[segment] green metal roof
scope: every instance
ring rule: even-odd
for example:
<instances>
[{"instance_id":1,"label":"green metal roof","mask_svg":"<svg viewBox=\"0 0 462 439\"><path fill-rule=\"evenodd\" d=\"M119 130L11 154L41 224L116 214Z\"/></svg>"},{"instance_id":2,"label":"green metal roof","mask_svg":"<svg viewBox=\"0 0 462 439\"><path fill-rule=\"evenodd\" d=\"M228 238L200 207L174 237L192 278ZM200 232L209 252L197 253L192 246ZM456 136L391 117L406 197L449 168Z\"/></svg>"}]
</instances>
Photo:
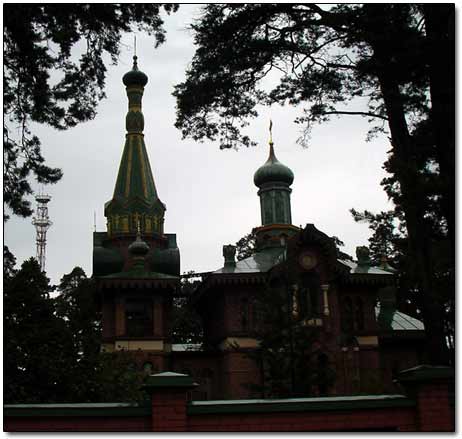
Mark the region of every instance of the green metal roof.
<instances>
[{"instance_id":1,"label":"green metal roof","mask_svg":"<svg viewBox=\"0 0 462 439\"><path fill-rule=\"evenodd\" d=\"M175 280L179 279L179 276L175 276L162 273L140 270L129 270L131 271L126 271L115 273L110 274L105 276L101 276L98 278L107 279L115 278L120 279L175 279Z\"/></svg>"},{"instance_id":2,"label":"green metal roof","mask_svg":"<svg viewBox=\"0 0 462 439\"><path fill-rule=\"evenodd\" d=\"M350 270L350 274L361 274L382 275L386 275L393 276L393 272L385 270L379 267L373 266L362 265L358 265L358 263L348 260L344 260L338 259L339 262L347 266Z\"/></svg>"},{"instance_id":3,"label":"green metal roof","mask_svg":"<svg viewBox=\"0 0 462 439\"><path fill-rule=\"evenodd\" d=\"M416 402L402 395L365 395L360 396L319 397L309 398L273 399L237 400L193 401L188 405L188 414L208 414L231 413L256 413L287 412L327 411L340 410L369 409L391 407L412 407Z\"/></svg>"},{"instance_id":4,"label":"green metal roof","mask_svg":"<svg viewBox=\"0 0 462 439\"><path fill-rule=\"evenodd\" d=\"M247 258L237 262L235 267L225 266L211 273L213 274L233 274L256 273L263 273L268 271L273 267L283 261L284 248L280 247L276 248L269 248L263 249ZM355 262L338 259L338 261L350 269L350 274L386 275L393 276L393 273L374 266L360 266Z\"/></svg>"},{"instance_id":5,"label":"green metal roof","mask_svg":"<svg viewBox=\"0 0 462 439\"><path fill-rule=\"evenodd\" d=\"M394 331L399 330L410 331L414 330L422 331L425 329L424 324L420 321L405 314L393 308L383 307L377 306L375 309L376 318L379 325L380 329L385 330L392 330Z\"/></svg>"},{"instance_id":6,"label":"green metal roof","mask_svg":"<svg viewBox=\"0 0 462 439\"><path fill-rule=\"evenodd\" d=\"M282 182L290 185L293 183L294 177L292 170L285 165L278 161L276 157L274 151L273 144L274 143L270 142L270 149L269 156L266 162L255 172L254 177L254 182L256 186L260 186L266 183L278 182Z\"/></svg>"},{"instance_id":7,"label":"green metal roof","mask_svg":"<svg viewBox=\"0 0 462 439\"><path fill-rule=\"evenodd\" d=\"M284 251L284 248L265 248L245 259L236 262L236 266L227 266L213 272L211 274L234 274L257 273L261 273L269 271L274 266L281 262Z\"/></svg>"}]
</instances>

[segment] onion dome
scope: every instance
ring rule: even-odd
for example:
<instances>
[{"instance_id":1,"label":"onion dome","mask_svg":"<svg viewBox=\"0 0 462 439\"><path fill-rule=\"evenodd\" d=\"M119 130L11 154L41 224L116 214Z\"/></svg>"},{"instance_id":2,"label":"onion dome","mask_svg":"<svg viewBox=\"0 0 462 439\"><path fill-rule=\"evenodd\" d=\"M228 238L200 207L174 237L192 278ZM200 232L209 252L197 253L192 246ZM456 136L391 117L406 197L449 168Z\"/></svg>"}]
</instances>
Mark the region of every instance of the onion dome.
<instances>
[{"instance_id":1,"label":"onion dome","mask_svg":"<svg viewBox=\"0 0 462 439\"><path fill-rule=\"evenodd\" d=\"M137 58L136 54L133 58L133 65L132 70L126 73L123 77L123 82L125 86L139 86L143 87L148 83L148 79L147 75L138 69L137 62Z\"/></svg>"},{"instance_id":2,"label":"onion dome","mask_svg":"<svg viewBox=\"0 0 462 439\"><path fill-rule=\"evenodd\" d=\"M136 239L128 248L128 250L131 256L138 259L139 258L144 258L149 251L149 247L147 243L142 240L139 228L137 234Z\"/></svg>"},{"instance_id":3,"label":"onion dome","mask_svg":"<svg viewBox=\"0 0 462 439\"><path fill-rule=\"evenodd\" d=\"M269 143L270 147L270 151L268 160L255 172L254 177L254 182L257 187L259 187L266 183L272 182L281 182L290 185L292 184L294 179L294 175L291 169L286 166L278 161L275 155L272 141Z\"/></svg>"}]
</instances>

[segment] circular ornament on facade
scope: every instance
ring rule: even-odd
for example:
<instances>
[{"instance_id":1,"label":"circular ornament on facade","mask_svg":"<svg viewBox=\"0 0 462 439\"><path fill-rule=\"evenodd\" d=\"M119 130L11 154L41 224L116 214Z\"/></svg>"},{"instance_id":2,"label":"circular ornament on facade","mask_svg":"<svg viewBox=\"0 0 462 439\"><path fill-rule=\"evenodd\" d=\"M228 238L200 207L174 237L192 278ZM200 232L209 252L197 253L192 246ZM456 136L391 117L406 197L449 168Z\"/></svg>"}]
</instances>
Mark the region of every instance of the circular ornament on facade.
<instances>
[{"instance_id":1,"label":"circular ornament on facade","mask_svg":"<svg viewBox=\"0 0 462 439\"><path fill-rule=\"evenodd\" d=\"M299 263L303 269L308 270L310 270L314 268L317 264L317 258L315 254L311 252L303 252L299 257Z\"/></svg>"}]
</instances>

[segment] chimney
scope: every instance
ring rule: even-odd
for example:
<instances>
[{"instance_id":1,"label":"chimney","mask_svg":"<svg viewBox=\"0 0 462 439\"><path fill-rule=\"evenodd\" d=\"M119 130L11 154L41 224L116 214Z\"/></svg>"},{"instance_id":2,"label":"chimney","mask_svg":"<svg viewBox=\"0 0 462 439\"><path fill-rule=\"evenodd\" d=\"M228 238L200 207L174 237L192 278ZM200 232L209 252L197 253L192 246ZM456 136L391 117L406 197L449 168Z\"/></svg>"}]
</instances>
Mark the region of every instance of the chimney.
<instances>
[{"instance_id":1,"label":"chimney","mask_svg":"<svg viewBox=\"0 0 462 439\"><path fill-rule=\"evenodd\" d=\"M236 246L232 245L224 245L223 248L223 254L225 261L224 266L227 267L236 267L235 255L236 253Z\"/></svg>"}]
</instances>

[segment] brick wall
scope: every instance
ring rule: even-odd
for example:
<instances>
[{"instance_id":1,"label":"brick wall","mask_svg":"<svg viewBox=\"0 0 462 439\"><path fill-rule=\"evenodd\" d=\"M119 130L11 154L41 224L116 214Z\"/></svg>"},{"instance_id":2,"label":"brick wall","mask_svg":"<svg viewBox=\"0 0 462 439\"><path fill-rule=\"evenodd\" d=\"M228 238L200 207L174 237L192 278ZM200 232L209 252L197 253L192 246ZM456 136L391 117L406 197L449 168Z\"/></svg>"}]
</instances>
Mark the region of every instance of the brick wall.
<instances>
[{"instance_id":1,"label":"brick wall","mask_svg":"<svg viewBox=\"0 0 462 439\"><path fill-rule=\"evenodd\" d=\"M295 431L366 431L370 430L397 431L416 431L414 410L410 408L406 409L399 408L397 409L386 409L312 413L272 413L250 414L206 415L197 415L189 417L188 430L192 431Z\"/></svg>"},{"instance_id":2,"label":"brick wall","mask_svg":"<svg viewBox=\"0 0 462 439\"><path fill-rule=\"evenodd\" d=\"M271 400L188 401L191 392L195 385L193 379L186 375L168 372L149 376L145 388L151 395L151 407L139 407L128 404L114 404L92 409L92 405L51 405L5 406L4 417L4 431L212 431L216 432L241 431L455 431L454 408L450 400L449 386L453 385L454 375L452 369L441 367L420 366L402 372L400 380L408 395L374 395L351 397L337 397Z\"/></svg>"},{"instance_id":3,"label":"brick wall","mask_svg":"<svg viewBox=\"0 0 462 439\"><path fill-rule=\"evenodd\" d=\"M18 417L4 416L4 431L11 432L33 432L48 431L71 432L87 432L91 431L100 432L112 432L117 431L121 432L144 431L152 431L151 416L137 417L115 417L97 416L93 417L75 416L64 416L60 417L54 416L42 416Z\"/></svg>"}]
</instances>

